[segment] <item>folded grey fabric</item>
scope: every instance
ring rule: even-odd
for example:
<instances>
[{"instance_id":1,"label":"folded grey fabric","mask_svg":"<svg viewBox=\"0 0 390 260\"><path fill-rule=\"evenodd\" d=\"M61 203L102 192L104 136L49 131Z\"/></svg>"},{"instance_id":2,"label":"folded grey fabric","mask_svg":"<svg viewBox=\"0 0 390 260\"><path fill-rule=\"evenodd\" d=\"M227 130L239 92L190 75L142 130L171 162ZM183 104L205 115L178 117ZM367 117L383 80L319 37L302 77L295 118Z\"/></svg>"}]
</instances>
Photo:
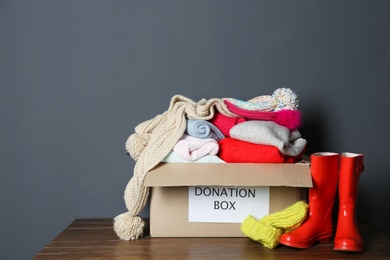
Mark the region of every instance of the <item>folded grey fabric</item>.
<instances>
[{"instance_id":1,"label":"folded grey fabric","mask_svg":"<svg viewBox=\"0 0 390 260\"><path fill-rule=\"evenodd\" d=\"M216 126L209 122L204 120L187 120L187 125L186 132L187 134L197 138L203 138L201 139L208 138L212 138L218 141L226 137L222 134L222 133Z\"/></svg>"},{"instance_id":2,"label":"folded grey fabric","mask_svg":"<svg viewBox=\"0 0 390 260\"><path fill-rule=\"evenodd\" d=\"M230 136L238 140L249 142L257 144L270 145L277 147L283 154L291 156L297 156L301 154L306 146L307 142L305 139L301 138L301 135L298 130L293 131L272 121L251 120L243 122L234 126L230 130Z\"/></svg>"}]
</instances>

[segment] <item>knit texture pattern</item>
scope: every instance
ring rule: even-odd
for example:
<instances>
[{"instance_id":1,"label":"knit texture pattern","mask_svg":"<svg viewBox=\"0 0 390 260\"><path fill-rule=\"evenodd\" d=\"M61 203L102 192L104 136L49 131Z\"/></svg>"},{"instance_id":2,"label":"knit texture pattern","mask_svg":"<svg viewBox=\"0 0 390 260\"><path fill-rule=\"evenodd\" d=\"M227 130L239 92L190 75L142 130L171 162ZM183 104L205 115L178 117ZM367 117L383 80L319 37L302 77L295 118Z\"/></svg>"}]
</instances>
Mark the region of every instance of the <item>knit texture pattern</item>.
<instances>
[{"instance_id":1,"label":"knit texture pattern","mask_svg":"<svg viewBox=\"0 0 390 260\"><path fill-rule=\"evenodd\" d=\"M135 133L130 136L126 142L126 149L128 153L136 162L134 168L133 176L125 188L124 199L128 212L123 213L114 218L113 228L120 239L125 240L132 240L140 238L143 234L145 223L138 215L145 206L148 198L149 189L143 185L144 180L147 172L153 168L171 151L186 129L187 119L208 120L212 118L217 111L227 116L235 117L236 115L230 112L222 100L216 98L207 100L203 99L196 103L189 98L179 95L172 96L168 110L161 114L136 126Z\"/></svg>"},{"instance_id":2,"label":"knit texture pattern","mask_svg":"<svg viewBox=\"0 0 390 260\"><path fill-rule=\"evenodd\" d=\"M291 89L287 88L280 88L276 89L272 95L264 95L253 98L247 101L239 100L241 99L230 98L224 99L233 104L237 107L242 109L256 111L277 111L285 109L296 110L298 107L298 97Z\"/></svg>"},{"instance_id":3,"label":"knit texture pattern","mask_svg":"<svg viewBox=\"0 0 390 260\"><path fill-rule=\"evenodd\" d=\"M251 239L260 243L265 247L272 249L276 247L279 243L280 236L285 232L289 232L295 229L301 225L306 218L308 205L303 201L299 201L283 210L270 214L258 220L252 216L248 216L243 222L241 226L241 230L243 234Z\"/></svg>"},{"instance_id":4,"label":"knit texture pattern","mask_svg":"<svg viewBox=\"0 0 390 260\"><path fill-rule=\"evenodd\" d=\"M283 154L290 156L296 156L300 155L306 146L307 141L301 137L301 135L298 130L292 131L286 127L280 125L274 122L270 121L250 120L237 125L231 128L230 132L230 136L236 139L253 143L260 144L276 146Z\"/></svg>"},{"instance_id":5,"label":"knit texture pattern","mask_svg":"<svg viewBox=\"0 0 390 260\"><path fill-rule=\"evenodd\" d=\"M218 156L224 161L228 163L295 163L299 161L302 156L291 156L285 155L279 151L277 147L269 145L257 144L239 140L232 138L223 138L219 143L219 149Z\"/></svg>"},{"instance_id":6,"label":"knit texture pattern","mask_svg":"<svg viewBox=\"0 0 390 260\"><path fill-rule=\"evenodd\" d=\"M299 110L295 110L285 109L273 112L263 111L247 110L237 107L233 104L228 101L229 100L224 100L225 103L231 112L232 112L239 116L243 117L248 120L255 120L272 121L278 124L286 127L292 130L298 129L301 125L301 113Z\"/></svg>"},{"instance_id":7,"label":"knit texture pattern","mask_svg":"<svg viewBox=\"0 0 390 260\"><path fill-rule=\"evenodd\" d=\"M224 116L224 115L220 113L216 113L214 117L209 121L218 128L225 136L226 137L230 137L230 129L234 126L238 124L246 121L244 118L240 117L232 117Z\"/></svg>"},{"instance_id":8,"label":"knit texture pattern","mask_svg":"<svg viewBox=\"0 0 390 260\"><path fill-rule=\"evenodd\" d=\"M207 155L217 155L219 148L218 142L214 139L210 138L201 139L203 138L198 138L185 134L184 134L182 138L177 142L173 149L173 151L177 153L180 157L188 161L195 161Z\"/></svg>"}]
</instances>

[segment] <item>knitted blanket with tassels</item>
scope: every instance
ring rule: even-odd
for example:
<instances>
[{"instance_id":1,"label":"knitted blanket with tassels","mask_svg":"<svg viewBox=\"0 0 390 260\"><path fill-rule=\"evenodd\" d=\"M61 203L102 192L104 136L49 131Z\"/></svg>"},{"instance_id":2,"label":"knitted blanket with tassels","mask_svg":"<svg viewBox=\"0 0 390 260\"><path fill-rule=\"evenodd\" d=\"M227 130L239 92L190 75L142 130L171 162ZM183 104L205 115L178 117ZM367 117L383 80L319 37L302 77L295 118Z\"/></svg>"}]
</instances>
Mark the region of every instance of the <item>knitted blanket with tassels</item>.
<instances>
[{"instance_id":1,"label":"knitted blanket with tassels","mask_svg":"<svg viewBox=\"0 0 390 260\"><path fill-rule=\"evenodd\" d=\"M133 176L127 185L124 194L125 203L128 211L117 216L114 220L114 229L119 238L123 240L132 240L137 239L143 235L145 223L138 215L144 208L148 199L149 189L143 185L146 173L152 169L172 150L174 146L182 136L186 128L187 119L204 120L208 120L214 117L215 112L217 111L227 116L236 117L236 115L229 111L222 99L215 98L207 100L203 99L196 103L190 99L180 95L175 95L171 100L168 110L152 119L146 121L136 126L135 133L130 136L126 142L126 149L130 156L136 161L134 169Z\"/></svg>"}]
</instances>

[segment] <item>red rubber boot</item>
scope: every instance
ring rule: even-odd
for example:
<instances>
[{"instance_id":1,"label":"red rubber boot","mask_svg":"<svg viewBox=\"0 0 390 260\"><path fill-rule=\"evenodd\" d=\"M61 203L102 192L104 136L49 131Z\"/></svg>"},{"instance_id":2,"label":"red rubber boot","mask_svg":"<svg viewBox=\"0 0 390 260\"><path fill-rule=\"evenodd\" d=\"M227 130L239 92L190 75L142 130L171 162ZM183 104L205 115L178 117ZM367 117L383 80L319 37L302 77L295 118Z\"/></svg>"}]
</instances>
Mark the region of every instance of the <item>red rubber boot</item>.
<instances>
[{"instance_id":1,"label":"red rubber boot","mask_svg":"<svg viewBox=\"0 0 390 260\"><path fill-rule=\"evenodd\" d=\"M342 153L341 156L339 176L339 204L338 221L336 235L334 241L334 250L338 251L355 252L362 252L364 247L362 239L358 228L356 214L356 208L358 192L358 184L361 172L364 170L363 159L363 154L347 153Z\"/></svg>"},{"instance_id":2,"label":"red rubber boot","mask_svg":"<svg viewBox=\"0 0 390 260\"><path fill-rule=\"evenodd\" d=\"M309 211L308 216L304 223L299 227L291 232L282 235L279 242L284 245L303 249L310 248L316 242L321 242L321 243L329 241L332 235L333 231L332 214L337 186L338 176L338 172L339 154L335 153L315 153L311 155L311 172L313 183L313 187L309 189Z\"/></svg>"}]
</instances>

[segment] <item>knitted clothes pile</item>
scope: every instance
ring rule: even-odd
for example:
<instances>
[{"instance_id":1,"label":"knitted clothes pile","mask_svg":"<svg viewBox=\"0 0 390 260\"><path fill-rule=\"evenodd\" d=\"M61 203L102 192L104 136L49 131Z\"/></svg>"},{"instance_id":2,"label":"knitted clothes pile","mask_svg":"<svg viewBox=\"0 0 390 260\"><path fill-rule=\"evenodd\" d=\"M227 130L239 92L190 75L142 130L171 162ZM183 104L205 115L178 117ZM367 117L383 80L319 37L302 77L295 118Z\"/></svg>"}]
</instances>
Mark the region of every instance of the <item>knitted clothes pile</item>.
<instances>
[{"instance_id":1,"label":"knitted clothes pile","mask_svg":"<svg viewBox=\"0 0 390 260\"><path fill-rule=\"evenodd\" d=\"M276 90L271 96L260 96L247 101L231 98L222 99L228 109L237 116L226 116L218 112L209 120L195 120L187 119L186 129L183 135L163 162L217 162L240 163L293 163L299 161L306 147L306 140L302 138L298 128L301 122L301 117L298 108L298 100L296 94L289 89L283 88Z\"/></svg>"},{"instance_id":2,"label":"knitted clothes pile","mask_svg":"<svg viewBox=\"0 0 390 260\"><path fill-rule=\"evenodd\" d=\"M297 129L300 125L300 116L297 96L289 89L277 89L271 96L260 96L248 101L243 101L231 98L221 99L215 98L207 100L203 99L197 102L180 95L172 97L168 110L161 114L136 126L135 131L126 142L126 149L129 155L136 161L132 177L126 187L124 194L125 205L128 211L115 217L113 228L120 239L125 240L137 239L143 235L145 223L138 215L146 205L150 189L144 185L144 180L148 171L154 168L173 151L180 153L186 150L185 161L198 161L208 156L220 156L223 161L228 162L293 162L297 160L305 149L306 141L301 138Z\"/></svg>"}]
</instances>

